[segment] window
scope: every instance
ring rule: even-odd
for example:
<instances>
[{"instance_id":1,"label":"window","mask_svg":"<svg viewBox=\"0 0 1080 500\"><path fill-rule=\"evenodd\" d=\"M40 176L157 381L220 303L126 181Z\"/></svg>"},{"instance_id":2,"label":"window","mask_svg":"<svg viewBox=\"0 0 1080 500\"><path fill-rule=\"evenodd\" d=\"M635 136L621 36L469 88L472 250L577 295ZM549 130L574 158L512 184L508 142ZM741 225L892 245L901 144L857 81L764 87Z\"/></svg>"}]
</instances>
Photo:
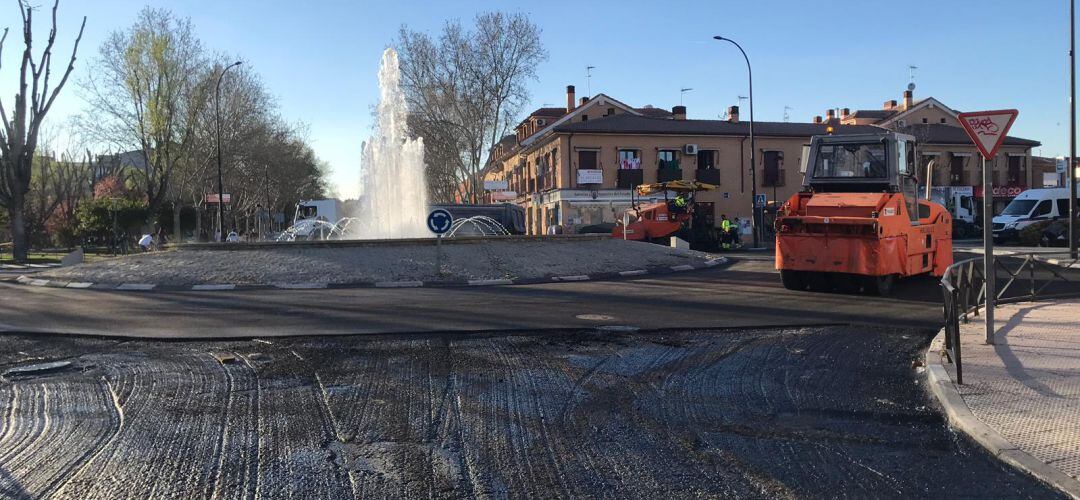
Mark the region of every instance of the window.
<instances>
[{"instance_id":1,"label":"window","mask_svg":"<svg viewBox=\"0 0 1080 500\"><path fill-rule=\"evenodd\" d=\"M1058 199L1056 200L1058 211L1058 217L1068 217L1069 213L1068 200L1066 199Z\"/></svg>"},{"instance_id":2,"label":"window","mask_svg":"<svg viewBox=\"0 0 1080 500\"><path fill-rule=\"evenodd\" d=\"M584 115L582 115L582 117L581 121L583 122L588 121L588 115L586 114Z\"/></svg>"},{"instance_id":3,"label":"window","mask_svg":"<svg viewBox=\"0 0 1080 500\"><path fill-rule=\"evenodd\" d=\"M1037 205L1035 210L1032 215L1032 217L1040 217L1049 216L1052 211L1052 205L1053 205L1051 200L1043 200Z\"/></svg>"},{"instance_id":4,"label":"window","mask_svg":"<svg viewBox=\"0 0 1080 500\"><path fill-rule=\"evenodd\" d=\"M1019 156L1008 156L1007 185L1012 186L1023 185L1024 183L1022 167L1022 163L1023 157Z\"/></svg>"},{"instance_id":5,"label":"window","mask_svg":"<svg viewBox=\"0 0 1080 500\"><path fill-rule=\"evenodd\" d=\"M814 178L863 178L886 179L888 173L886 159L886 152L884 144L833 144L820 146L814 174Z\"/></svg>"},{"instance_id":6,"label":"window","mask_svg":"<svg viewBox=\"0 0 1080 500\"><path fill-rule=\"evenodd\" d=\"M965 157L955 155L951 157L950 164L950 185L964 185L964 169Z\"/></svg>"},{"instance_id":7,"label":"window","mask_svg":"<svg viewBox=\"0 0 1080 500\"><path fill-rule=\"evenodd\" d=\"M606 116L610 116L615 114L615 108L611 107L613 108L608 108L607 111Z\"/></svg>"},{"instance_id":8,"label":"window","mask_svg":"<svg viewBox=\"0 0 1080 500\"><path fill-rule=\"evenodd\" d=\"M620 149L618 151L619 169L641 169L640 155L640 151L636 149Z\"/></svg>"},{"instance_id":9,"label":"window","mask_svg":"<svg viewBox=\"0 0 1080 500\"><path fill-rule=\"evenodd\" d=\"M782 178L783 152L779 151L764 151L764 167L763 186L779 186L783 185Z\"/></svg>"},{"instance_id":10,"label":"window","mask_svg":"<svg viewBox=\"0 0 1080 500\"><path fill-rule=\"evenodd\" d=\"M944 124L946 123L946 118L941 118L939 123Z\"/></svg>"},{"instance_id":11,"label":"window","mask_svg":"<svg viewBox=\"0 0 1080 500\"><path fill-rule=\"evenodd\" d=\"M593 150L584 150L578 152L579 157L578 160L578 169L597 169L597 151Z\"/></svg>"},{"instance_id":12,"label":"window","mask_svg":"<svg viewBox=\"0 0 1080 500\"><path fill-rule=\"evenodd\" d=\"M927 124L928 122L928 118L922 118L922 122L923 124Z\"/></svg>"},{"instance_id":13,"label":"window","mask_svg":"<svg viewBox=\"0 0 1080 500\"><path fill-rule=\"evenodd\" d=\"M1035 200L1025 199L1027 200L1014 200L1008 204L1008 205L1001 213L1001 215L1014 216L1027 216L1035 205Z\"/></svg>"},{"instance_id":14,"label":"window","mask_svg":"<svg viewBox=\"0 0 1080 500\"><path fill-rule=\"evenodd\" d=\"M658 168L668 168L677 169L679 166L675 150L660 150L658 153Z\"/></svg>"},{"instance_id":15,"label":"window","mask_svg":"<svg viewBox=\"0 0 1080 500\"><path fill-rule=\"evenodd\" d=\"M716 160L717 152L712 150L699 150L697 156L697 169L716 169Z\"/></svg>"}]
</instances>

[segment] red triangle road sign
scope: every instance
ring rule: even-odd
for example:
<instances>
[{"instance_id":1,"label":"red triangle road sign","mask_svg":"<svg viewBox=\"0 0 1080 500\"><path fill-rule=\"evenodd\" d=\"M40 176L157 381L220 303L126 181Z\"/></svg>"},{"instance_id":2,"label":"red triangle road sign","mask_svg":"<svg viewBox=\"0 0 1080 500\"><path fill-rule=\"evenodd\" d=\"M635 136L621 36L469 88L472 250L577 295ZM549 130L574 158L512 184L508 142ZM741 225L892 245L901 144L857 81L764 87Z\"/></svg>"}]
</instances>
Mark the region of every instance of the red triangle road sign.
<instances>
[{"instance_id":1,"label":"red triangle road sign","mask_svg":"<svg viewBox=\"0 0 1080 500\"><path fill-rule=\"evenodd\" d=\"M1008 131L1018 115L1018 111L1014 109L986 111L959 113L958 118L968 135L986 159L992 159L1003 142Z\"/></svg>"}]
</instances>

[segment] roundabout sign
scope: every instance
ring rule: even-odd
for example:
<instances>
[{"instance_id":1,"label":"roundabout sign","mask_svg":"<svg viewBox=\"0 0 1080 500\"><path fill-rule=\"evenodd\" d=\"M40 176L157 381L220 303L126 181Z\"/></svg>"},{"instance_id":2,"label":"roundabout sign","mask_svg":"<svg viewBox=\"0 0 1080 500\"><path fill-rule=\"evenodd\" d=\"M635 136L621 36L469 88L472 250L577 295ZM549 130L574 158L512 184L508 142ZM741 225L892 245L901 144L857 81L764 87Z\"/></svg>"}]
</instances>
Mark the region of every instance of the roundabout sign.
<instances>
[{"instance_id":1,"label":"roundabout sign","mask_svg":"<svg viewBox=\"0 0 1080 500\"><path fill-rule=\"evenodd\" d=\"M453 222L453 216L449 211L439 208L431 211L427 218L427 228L433 233L440 236L446 233L451 229Z\"/></svg>"}]
</instances>

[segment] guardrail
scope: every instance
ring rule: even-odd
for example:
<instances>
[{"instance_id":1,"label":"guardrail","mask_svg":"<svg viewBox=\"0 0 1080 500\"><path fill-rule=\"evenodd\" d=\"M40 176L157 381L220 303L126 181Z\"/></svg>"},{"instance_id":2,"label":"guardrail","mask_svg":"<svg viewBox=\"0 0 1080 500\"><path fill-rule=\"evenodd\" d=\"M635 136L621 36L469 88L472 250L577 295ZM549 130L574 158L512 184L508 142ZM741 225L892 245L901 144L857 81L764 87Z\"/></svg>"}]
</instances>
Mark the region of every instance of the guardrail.
<instances>
[{"instance_id":1,"label":"guardrail","mask_svg":"<svg viewBox=\"0 0 1080 500\"><path fill-rule=\"evenodd\" d=\"M1073 267L1077 267L1080 260L1065 253L1036 253L995 256L994 263L996 281L999 285L995 294L995 302L999 304L1080 296L1080 269L1071 277L1067 276ZM955 367L957 384L963 384L962 357L960 337L960 325L969 321L972 316L979 316L986 303L985 272L982 256L959 261L948 267L940 281L944 295L945 347L949 360Z\"/></svg>"}]
</instances>

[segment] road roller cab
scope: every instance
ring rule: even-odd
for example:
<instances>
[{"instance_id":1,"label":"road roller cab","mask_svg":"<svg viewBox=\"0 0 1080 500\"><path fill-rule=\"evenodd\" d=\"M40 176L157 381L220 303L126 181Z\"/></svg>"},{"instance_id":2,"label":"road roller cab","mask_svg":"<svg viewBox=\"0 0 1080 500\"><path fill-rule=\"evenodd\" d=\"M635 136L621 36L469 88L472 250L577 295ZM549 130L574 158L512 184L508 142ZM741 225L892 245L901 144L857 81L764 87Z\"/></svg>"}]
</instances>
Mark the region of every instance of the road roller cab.
<instances>
[{"instance_id":1,"label":"road roller cab","mask_svg":"<svg viewBox=\"0 0 1080 500\"><path fill-rule=\"evenodd\" d=\"M941 205L917 197L915 140L913 136L884 131L879 134L813 136L806 159L803 188L782 206L776 219L776 264L786 288L793 289L860 291L888 294L895 279L923 274L941 275L952 262L951 216Z\"/></svg>"}]
</instances>

